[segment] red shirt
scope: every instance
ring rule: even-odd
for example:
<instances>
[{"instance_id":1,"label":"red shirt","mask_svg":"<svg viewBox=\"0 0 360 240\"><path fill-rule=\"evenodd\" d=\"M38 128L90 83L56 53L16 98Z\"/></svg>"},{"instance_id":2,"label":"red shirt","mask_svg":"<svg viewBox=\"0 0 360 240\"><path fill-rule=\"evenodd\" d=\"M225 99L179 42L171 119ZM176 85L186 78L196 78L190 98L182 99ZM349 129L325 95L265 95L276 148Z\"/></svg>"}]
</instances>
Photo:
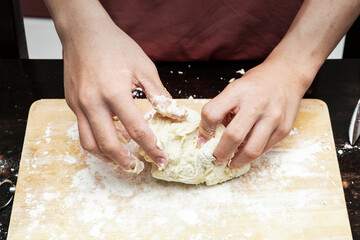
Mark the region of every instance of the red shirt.
<instances>
[{"instance_id":1,"label":"red shirt","mask_svg":"<svg viewBox=\"0 0 360 240\"><path fill-rule=\"evenodd\" d=\"M130 0L101 0L101 2L116 24L139 44L145 52L152 60L159 61L230 60L253 59L264 59L282 39L302 4L303 0L221 0Z\"/></svg>"}]
</instances>

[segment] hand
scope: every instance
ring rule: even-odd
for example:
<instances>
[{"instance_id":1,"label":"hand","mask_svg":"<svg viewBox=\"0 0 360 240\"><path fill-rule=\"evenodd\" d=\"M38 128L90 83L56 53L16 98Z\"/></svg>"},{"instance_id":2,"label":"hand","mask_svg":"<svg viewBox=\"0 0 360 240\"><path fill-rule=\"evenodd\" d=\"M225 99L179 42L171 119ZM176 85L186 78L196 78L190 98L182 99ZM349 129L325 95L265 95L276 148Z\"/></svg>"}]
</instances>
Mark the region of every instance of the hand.
<instances>
[{"instance_id":1,"label":"hand","mask_svg":"<svg viewBox=\"0 0 360 240\"><path fill-rule=\"evenodd\" d=\"M64 67L65 95L67 103L77 116L81 146L86 150L107 162L114 161L124 169L130 171L135 169L139 163L138 159L127 151L119 139L112 118L115 114L122 123L132 139L152 158L157 165L164 167L167 163L165 152L157 147L155 136L147 124L134 102L132 96L132 91L137 87L141 87L150 101L156 95L161 95L169 98L171 97L162 84L160 80L155 66L138 45L112 22L108 22L93 26L90 30L66 39L63 43L64 49Z\"/></svg>"},{"instance_id":2,"label":"hand","mask_svg":"<svg viewBox=\"0 0 360 240\"><path fill-rule=\"evenodd\" d=\"M289 134L296 117L301 99L306 90L310 86L311 80L302 74L298 74L290 65L273 60L268 60L247 72L243 77L232 82L216 97L206 104L203 108L201 116L202 118L199 130L199 140L200 144L213 136L217 125L221 122L225 124L226 128L219 143L214 151L214 155L216 159L215 164L221 164L227 162L235 151L235 155L231 160L230 168L239 168L255 160L277 143Z\"/></svg>"}]
</instances>

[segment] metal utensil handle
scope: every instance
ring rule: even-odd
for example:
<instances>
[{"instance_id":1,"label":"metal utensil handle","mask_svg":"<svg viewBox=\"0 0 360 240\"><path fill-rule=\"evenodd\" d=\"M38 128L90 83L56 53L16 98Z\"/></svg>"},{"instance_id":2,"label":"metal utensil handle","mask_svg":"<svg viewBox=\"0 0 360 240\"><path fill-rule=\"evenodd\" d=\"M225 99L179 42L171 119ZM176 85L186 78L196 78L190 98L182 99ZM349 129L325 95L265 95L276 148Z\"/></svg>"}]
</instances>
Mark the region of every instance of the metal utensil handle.
<instances>
[{"instance_id":1,"label":"metal utensil handle","mask_svg":"<svg viewBox=\"0 0 360 240\"><path fill-rule=\"evenodd\" d=\"M9 183L10 185L9 192L12 194L10 198L4 205L0 206L0 210L1 210L8 206L13 199L15 191L16 186L15 186L11 180L7 179L6 179L0 183L0 187L1 186L6 183Z\"/></svg>"}]
</instances>

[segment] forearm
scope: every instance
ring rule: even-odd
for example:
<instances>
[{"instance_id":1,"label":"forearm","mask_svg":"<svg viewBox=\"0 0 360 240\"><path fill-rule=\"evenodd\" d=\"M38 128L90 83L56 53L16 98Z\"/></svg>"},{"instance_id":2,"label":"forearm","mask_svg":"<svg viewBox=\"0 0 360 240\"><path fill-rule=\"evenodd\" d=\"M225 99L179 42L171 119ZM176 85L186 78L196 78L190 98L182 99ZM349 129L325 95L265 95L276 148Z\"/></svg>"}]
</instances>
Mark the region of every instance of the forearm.
<instances>
[{"instance_id":1,"label":"forearm","mask_svg":"<svg viewBox=\"0 0 360 240\"><path fill-rule=\"evenodd\" d=\"M104 9L98 0L44 0L45 3L54 21L54 23L62 43L66 41L72 40L75 38L85 37L90 37L95 34L98 35L102 29L109 27L109 25L114 25L114 24L110 17Z\"/></svg>"},{"instance_id":2,"label":"forearm","mask_svg":"<svg viewBox=\"0 0 360 240\"><path fill-rule=\"evenodd\" d=\"M285 36L282 40L269 56L268 59L279 59L284 62L290 63L291 67L295 68L299 71L299 75L306 81L312 81L320 67L334 48L350 27L360 13L360 0L326 0L321 1L315 0L305 0L302 6Z\"/></svg>"}]
</instances>

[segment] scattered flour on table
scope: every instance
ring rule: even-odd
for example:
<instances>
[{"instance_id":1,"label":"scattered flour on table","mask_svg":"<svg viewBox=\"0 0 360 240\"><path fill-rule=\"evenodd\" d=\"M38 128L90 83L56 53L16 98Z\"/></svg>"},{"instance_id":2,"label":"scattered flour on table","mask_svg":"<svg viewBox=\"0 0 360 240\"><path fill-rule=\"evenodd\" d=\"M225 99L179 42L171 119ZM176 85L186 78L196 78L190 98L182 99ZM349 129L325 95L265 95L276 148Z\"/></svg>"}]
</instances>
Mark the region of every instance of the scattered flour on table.
<instances>
[{"instance_id":1,"label":"scattered flour on table","mask_svg":"<svg viewBox=\"0 0 360 240\"><path fill-rule=\"evenodd\" d=\"M77 159L69 155L68 155L64 157L64 161L68 163L69 164L75 164L77 161Z\"/></svg>"},{"instance_id":2,"label":"scattered flour on table","mask_svg":"<svg viewBox=\"0 0 360 240\"><path fill-rule=\"evenodd\" d=\"M298 134L298 129L297 128L293 128L290 132L289 134L290 136Z\"/></svg>"},{"instance_id":3,"label":"scattered flour on table","mask_svg":"<svg viewBox=\"0 0 360 240\"><path fill-rule=\"evenodd\" d=\"M45 192L44 194L43 192L43 197L46 201L50 201L55 199L59 197L60 195L60 193Z\"/></svg>"},{"instance_id":4,"label":"scattered flour on table","mask_svg":"<svg viewBox=\"0 0 360 240\"><path fill-rule=\"evenodd\" d=\"M81 164L82 168L74 174L70 173L62 174L59 170L58 181L66 182L71 189L64 194L51 188L40 191L30 188L26 188L25 204L27 214L32 221L27 230L29 239L36 234L37 230L44 228L49 229L61 228L58 222L45 219L45 212L53 212L61 215L68 214L69 225L75 225L80 222L89 229L88 234L97 239L103 239L109 231L126 232L134 239L153 234L157 231L167 235L168 239L174 239L189 228L206 228L220 221L222 227L233 223L227 219L245 217L252 219L257 228L263 229L264 234L272 232L267 223L276 221L287 226L290 222L295 229L302 220L293 218L293 212L300 213L306 206L327 207L339 203L340 199L335 196L323 195L323 190L330 184L337 185L329 176L329 171L326 167L326 159L316 159L317 154L332 148L319 136L307 141L300 142L290 149L274 148L254 162L250 171L241 177L212 187L201 185L190 186L177 183L165 183L151 177L149 165L140 175L133 175L114 169L112 165L105 163L81 150L77 156L70 156L68 152L63 153L54 160L70 164ZM44 155L25 160L30 173L35 175L41 173L42 163L53 160ZM77 123L73 123L66 133L68 146L74 146L74 141L78 141ZM305 190L301 189L289 190L299 179L312 185L310 189ZM215 235L201 233L192 235L190 239L218 239ZM253 232L243 228L243 238L249 238L254 236ZM299 129L293 129L290 138L296 138L300 136ZM167 232L163 229L153 226L169 226L173 232ZM51 136L51 125L47 126L45 136ZM234 239L231 234L224 234L223 239ZM132 144L128 144L133 152L138 148ZM278 206L287 206L287 208L274 208L274 203ZM233 211L233 206L239 206L241 210ZM32 168L33 164L38 164L36 169ZM261 199L256 193L261 192ZM145 117L152 116L153 111ZM320 178L325 181L314 181ZM52 205L44 204L52 201ZM44 199L45 203L38 200Z\"/></svg>"},{"instance_id":5,"label":"scattered flour on table","mask_svg":"<svg viewBox=\"0 0 360 240\"><path fill-rule=\"evenodd\" d=\"M52 133L51 127L51 123L48 123L48 124L45 131L45 135L43 137L47 143L50 143L51 142L51 138L50 137Z\"/></svg>"},{"instance_id":6,"label":"scattered flour on table","mask_svg":"<svg viewBox=\"0 0 360 240\"><path fill-rule=\"evenodd\" d=\"M309 179L319 176L328 177L328 172L325 167L321 168L316 160L316 153L328 150L321 138L314 138L313 140L301 143L291 149L285 149L277 148L273 149L254 162L251 170L236 182L237 191L241 192L241 198L234 191L234 180L212 187L208 187L201 185L189 187L179 184L165 185L151 177L149 168L139 175L135 176L114 170L112 166L101 161L95 157L88 155L85 160L87 166L72 176L71 188L75 191L64 198L63 209L70 208L77 202L82 202L79 208L74 211L78 220L92 226L89 234L94 237L101 238L105 237L104 232L110 231L111 225L105 224L110 221L116 223L117 230L131 233L130 237L136 238L145 233L152 233L154 225L169 225L175 219L183 225L175 227L172 237L185 230L187 226L201 226L208 219L222 219L224 205L240 204L244 213L250 215L252 219L264 224L275 218L284 222L288 221L291 215L287 210L277 210L268 204L275 200L280 204L290 204L293 210L301 209L319 199L323 202L333 202L338 199L322 199L319 191L303 190L299 191L278 193L292 185L296 178ZM252 191L263 191L271 186L277 193L265 195L263 199L258 199L250 192L242 191L245 186ZM119 209L117 201L127 201L126 208ZM252 233L245 230L244 237L251 237ZM139 227L139 219L147 219ZM293 129L293 135L297 135L299 130ZM220 207L208 210L215 204ZM236 216L241 213L231 212ZM201 206L194 204L201 202ZM167 199L166 203L160 200ZM223 224L228 224L225 219ZM130 216L142 216L136 218ZM267 202L267 198L272 200Z\"/></svg>"},{"instance_id":7,"label":"scattered flour on table","mask_svg":"<svg viewBox=\"0 0 360 240\"><path fill-rule=\"evenodd\" d=\"M74 123L67 131L67 137L71 139L73 141L77 141L79 140L79 136L77 123Z\"/></svg>"},{"instance_id":8,"label":"scattered flour on table","mask_svg":"<svg viewBox=\"0 0 360 240\"><path fill-rule=\"evenodd\" d=\"M76 209L75 214L78 220L91 225L90 235L99 238L104 237L103 233L111 230L106 223L115 221L118 230L130 232L134 238L144 233L152 233L154 225L169 225L174 219L182 224L175 229L172 238L180 232L185 230L187 226L200 226L205 223L207 219L223 219L223 206L238 204L242 207L244 213L250 215L254 220L265 223L275 218L284 222L289 220L291 213L286 210L274 209L269 203L275 200L280 204L290 204L293 210L301 209L309 204L313 204L320 198L322 205L325 200L321 198L319 191L306 190L279 193L284 189L291 186L296 178L310 179L316 176L328 176L327 169L320 169L316 161L315 154L325 150L319 141L308 141L291 150L279 149L273 149L255 162L251 171L236 181L237 190L242 194L234 194L234 180L212 187L208 187L201 185L189 187L179 184L164 185L151 177L149 169L147 169L137 177L114 170L112 166L101 161L95 157L89 155L85 160L87 167L76 173L72 178L71 188L75 191L65 198L64 208L71 207L76 202L82 202L80 208ZM240 190L246 186L253 191L261 191L266 189L270 186L275 189L274 193L265 195L263 199L258 199L252 193ZM121 200L127 202L126 208L119 209L117 202ZM147 219L139 226L139 219ZM244 237L250 237L252 233L246 232ZM232 212L231 214L236 216L241 213ZM166 203L160 199L167 199ZM215 204L219 208L212 208ZM137 219L131 216L140 216ZM265 201L268 197L271 201ZM328 198L326 202L332 202Z\"/></svg>"}]
</instances>

